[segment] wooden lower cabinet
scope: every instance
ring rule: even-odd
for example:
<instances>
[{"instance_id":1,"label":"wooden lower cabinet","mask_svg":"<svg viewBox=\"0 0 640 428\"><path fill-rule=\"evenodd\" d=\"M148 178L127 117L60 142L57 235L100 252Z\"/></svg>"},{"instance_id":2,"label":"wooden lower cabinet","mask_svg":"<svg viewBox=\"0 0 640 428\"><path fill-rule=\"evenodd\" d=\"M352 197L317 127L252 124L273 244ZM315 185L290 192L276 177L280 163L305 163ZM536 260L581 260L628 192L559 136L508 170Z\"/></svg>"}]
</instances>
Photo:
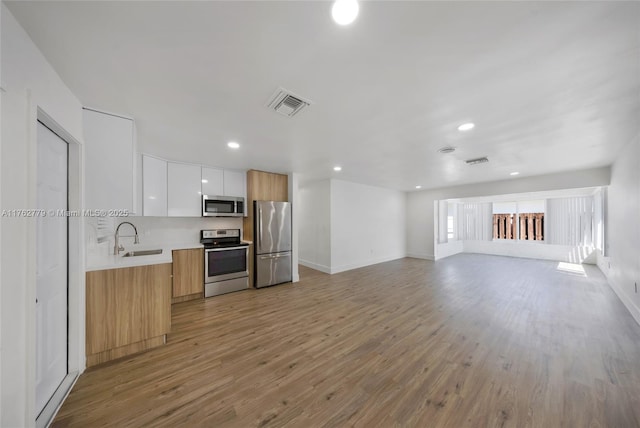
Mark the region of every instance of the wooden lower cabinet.
<instances>
[{"instance_id":1,"label":"wooden lower cabinet","mask_svg":"<svg viewBox=\"0 0 640 428\"><path fill-rule=\"evenodd\" d=\"M204 251L201 247L200 249L174 250L172 254L173 258L173 273L172 302L175 303L182 301L191 300L204 297Z\"/></svg>"},{"instance_id":2,"label":"wooden lower cabinet","mask_svg":"<svg viewBox=\"0 0 640 428\"><path fill-rule=\"evenodd\" d=\"M88 367L163 344L170 330L171 322L172 263L86 272L86 350Z\"/></svg>"}]
</instances>

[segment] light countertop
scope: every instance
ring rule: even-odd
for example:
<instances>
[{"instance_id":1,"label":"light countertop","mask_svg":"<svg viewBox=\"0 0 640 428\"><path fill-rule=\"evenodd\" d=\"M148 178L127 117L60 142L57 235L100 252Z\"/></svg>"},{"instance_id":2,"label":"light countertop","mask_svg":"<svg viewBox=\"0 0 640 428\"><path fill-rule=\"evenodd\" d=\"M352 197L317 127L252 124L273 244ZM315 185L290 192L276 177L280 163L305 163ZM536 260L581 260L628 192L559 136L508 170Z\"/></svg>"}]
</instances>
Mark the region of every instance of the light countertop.
<instances>
[{"instance_id":1,"label":"light countertop","mask_svg":"<svg viewBox=\"0 0 640 428\"><path fill-rule=\"evenodd\" d=\"M203 245L199 243L184 243L180 244L150 245L132 245L126 246L124 251L121 251L119 255L88 254L86 261L86 271L91 271L131 267L149 265L168 263L172 263L172 251L174 250L203 248ZM162 254L128 257L123 257L124 254L130 251L155 250L153 249L162 249Z\"/></svg>"}]
</instances>

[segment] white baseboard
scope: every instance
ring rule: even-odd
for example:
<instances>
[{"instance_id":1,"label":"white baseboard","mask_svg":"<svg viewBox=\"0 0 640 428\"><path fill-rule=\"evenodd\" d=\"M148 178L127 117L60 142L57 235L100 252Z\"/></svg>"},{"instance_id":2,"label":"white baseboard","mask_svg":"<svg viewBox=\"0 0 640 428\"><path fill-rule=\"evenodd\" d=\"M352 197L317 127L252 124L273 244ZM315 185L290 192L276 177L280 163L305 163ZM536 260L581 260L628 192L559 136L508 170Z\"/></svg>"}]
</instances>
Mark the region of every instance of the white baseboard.
<instances>
[{"instance_id":1,"label":"white baseboard","mask_svg":"<svg viewBox=\"0 0 640 428\"><path fill-rule=\"evenodd\" d=\"M617 295L624 305L629 311L636 322L640 325L640 309L631 299L628 295L623 292L621 287L617 284L610 278L607 278L607 282Z\"/></svg>"},{"instance_id":2,"label":"white baseboard","mask_svg":"<svg viewBox=\"0 0 640 428\"><path fill-rule=\"evenodd\" d=\"M434 256L433 254L421 253L408 253L407 252L406 257L421 259L429 260L434 261Z\"/></svg>"},{"instance_id":3,"label":"white baseboard","mask_svg":"<svg viewBox=\"0 0 640 428\"><path fill-rule=\"evenodd\" d=\"M602 255L600 250L596 250L597 266L604 275L609 285L630 313L636 322L640 325L640 308L631 299L628 294L624 293L623 288L618 284L609 276L610 270L610 258Z\"/></svg>"},{"instance_id":4,"label":"white baseboard","mask_svg":"<svg viewBox=\"0 0 640 428\"><path fill-rule=\"evenodd\" d=\"M607 278L608 278L609 273L610 261L609 257L607 257L603 256L600 250L596 250L596 263L598 267Z\"/></svg>"},{"instance_id":5,"label":"white baseboard","mask_svg":"<svg viewBox=\"0 0 640 428\"><path fill-rule=\"evenodd\" d=\"M309 268L330 274L332 272L331 271L330 267L323 265L318 264L308 261L299 258L298 262L299 264Z\"/></svg>"},{"instance_id":6,"label":"white baseboard","mask_svg":"<svg viewBox=\"0 0 640 428\"><path fill-rule=\"evenodd\" d=\"M362 262L350 264L343 265L331 268L331 274L343 272L363 267L386 262L403 258L407 255L402 254L394 256L387 257L374 259L370 259Z\"/></svg>"}]
</instances>

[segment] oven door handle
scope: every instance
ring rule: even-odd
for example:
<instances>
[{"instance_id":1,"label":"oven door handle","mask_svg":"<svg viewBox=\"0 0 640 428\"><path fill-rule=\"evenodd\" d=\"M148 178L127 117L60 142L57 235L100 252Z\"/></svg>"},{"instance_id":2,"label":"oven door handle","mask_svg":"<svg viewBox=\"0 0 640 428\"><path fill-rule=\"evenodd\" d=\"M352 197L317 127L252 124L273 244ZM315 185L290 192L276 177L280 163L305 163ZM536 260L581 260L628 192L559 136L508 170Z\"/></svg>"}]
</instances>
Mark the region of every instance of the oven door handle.
<instances>
[{"instance_id":1,"label":"oven door handle","mask_svg":"<svg viewBox=\"0 0 640 428\"><path fill-rule=\"evenodd\" d=\"M248 246L239 246L237 247L229 247L217 248L205 249L205 253L210 252L214 252L232 250L239 250L248 249Z\"/></svg>"}]
</instances>

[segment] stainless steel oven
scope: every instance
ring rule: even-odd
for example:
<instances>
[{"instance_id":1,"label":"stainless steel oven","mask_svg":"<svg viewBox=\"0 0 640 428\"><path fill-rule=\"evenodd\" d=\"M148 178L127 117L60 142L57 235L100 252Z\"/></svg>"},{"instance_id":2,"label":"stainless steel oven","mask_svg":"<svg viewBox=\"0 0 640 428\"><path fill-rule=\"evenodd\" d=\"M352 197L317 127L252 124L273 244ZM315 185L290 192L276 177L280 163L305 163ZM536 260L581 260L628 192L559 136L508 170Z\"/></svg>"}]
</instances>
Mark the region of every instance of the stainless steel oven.
<instances>
[{"instance_id":1,"label":"stainless steel oven","mask_svg":"<svg viewBox=\"0 0 640 428\"><path fill-rule=\"evenodd\" d=\"M201 230L201 242L204 246L205 261L205 270L204 275L205 281L205 298L234 291L238 291L249 287L248 274L248 244L240 243L240 229L220 229L218 230Z\"/></svg>"}]
</instances>

